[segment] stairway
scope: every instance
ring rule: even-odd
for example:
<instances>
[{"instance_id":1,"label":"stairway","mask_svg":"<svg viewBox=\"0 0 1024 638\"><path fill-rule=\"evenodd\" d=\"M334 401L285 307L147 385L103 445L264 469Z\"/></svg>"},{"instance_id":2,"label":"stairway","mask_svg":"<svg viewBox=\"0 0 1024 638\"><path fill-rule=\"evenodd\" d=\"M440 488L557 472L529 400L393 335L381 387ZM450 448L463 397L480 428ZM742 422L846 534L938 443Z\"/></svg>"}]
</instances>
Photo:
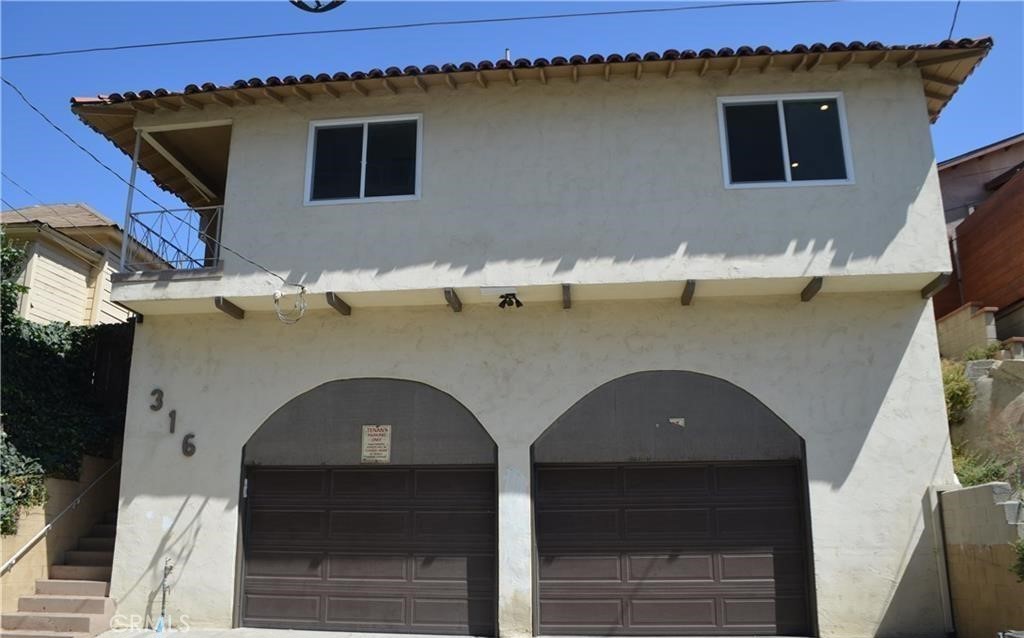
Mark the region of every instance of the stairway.
<instances>
[{"instance_id":1,"label":"stairway","mask_svg":"<svg viewBox=\"0 0 1024 638\"><path fill-rule=\"evenodd\" d=\"M110 629L110 620L114 612L114 600L108 597L116 528L116 513L108 513L86 536L79 539L76 549L65 552L64 563L49 566L49 579L36 581L36 594L19 598L17 612L3 613L0 619L0 638L88 638Z\"/></svg>"}]
</instances>

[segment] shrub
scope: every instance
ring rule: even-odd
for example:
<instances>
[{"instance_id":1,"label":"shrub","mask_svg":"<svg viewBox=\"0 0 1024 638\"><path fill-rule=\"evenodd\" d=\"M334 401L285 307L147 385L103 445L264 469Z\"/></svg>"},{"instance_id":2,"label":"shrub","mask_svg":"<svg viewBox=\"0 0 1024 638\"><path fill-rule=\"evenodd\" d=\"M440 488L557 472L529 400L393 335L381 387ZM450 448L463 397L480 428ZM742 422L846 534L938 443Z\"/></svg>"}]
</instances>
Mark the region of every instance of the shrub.
<instances>
[{"instance_id":1,"label":"shrub","mask_svg":"<svg viewBox=\"0 0 1024 638\"><path fill-rule=\"evenodd\" d=\"M1008 474L1008 469L1005 464L991 457L967 450L962 446L953 446L953 462L954 470L962 485L967 486L979 485L992 482L1006 481Z\"/></svg>"},{"instance_id":2,"label":"shrub","mask_svg":"<svg viewBox=\"0 0 1024 638\"><path fill-rule=\"evenodd\" d=\"M965 364L956 361L942 360L942 373L948 422L950 426L962 424L966 418L967 413L974 401L974 386L965 374Z\"/></svg>"},{"instance_id":3,"label":"shrub","mask_svg":"<svg viewBox=\"0 0 1024 638\"><path fill-rule=\"evenodd\" d=\"M1016 559L1014 563L1011 567L1011 571L1016 575L1018 582L1024 583L1024 538L1017 540L1012 546L1016 554Z\"/></svg>"},{"instance_id":4,"label":"shrub","mask_svg":"<svg viewBox=\"0 0 1024 638\"><path fill-rule=\"evenodd\" d=\"M6 434L0 430L0 461L2 468L0 475L0 535L11 535L17 532L17 522L20 514L23 509L44 503L46 498L45 479L43 468L36 460L23 455L10 443Z\"/></svg>"},{"instance_id":5,"label":"shrub","mask_svg":"<svg viewBox=\"0 0 1024 638\"><path fill-rule=\"evenodd\" d=\"M971 361L993 359L1002 349L1002 344L995 342L984 346L977 346L967 349L961 356L962 361Z\"/></svg>"}]
</instances>

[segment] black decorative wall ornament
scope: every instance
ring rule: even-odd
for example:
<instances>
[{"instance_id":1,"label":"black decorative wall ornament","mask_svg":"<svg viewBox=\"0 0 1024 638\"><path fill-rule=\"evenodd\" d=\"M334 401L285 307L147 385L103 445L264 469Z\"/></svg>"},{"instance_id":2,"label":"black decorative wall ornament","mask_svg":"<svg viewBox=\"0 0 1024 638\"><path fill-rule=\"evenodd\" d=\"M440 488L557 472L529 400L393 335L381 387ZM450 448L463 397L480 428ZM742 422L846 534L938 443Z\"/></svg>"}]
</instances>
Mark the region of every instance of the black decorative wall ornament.
<instances>
[{"instance_id":1,"label":"black decorative wall ornament","mask_svg":"<svg viewBox=\"0 0 1024 638\"><path fill-rule=\"evenodd\" d=\"M292 5L304 11L314 13L323 13L339 7L344 4L345 0L330 0L326 1L318 0L314 0L310 2L306 0L289 0Z\"/></svg>"},{"instance_id":2,"label":"black decorative wall ornament","mask_svg":"<svg viewBox=\"0 0 1024 638\"><path fill-rule=\"evenodd\" d=\"M516 293L506 293L499 296L501 300L498 304L499 308L513 308L511 307L519 308L523 306L523 302L518 299Z\"/></svg>"}]
</instances>

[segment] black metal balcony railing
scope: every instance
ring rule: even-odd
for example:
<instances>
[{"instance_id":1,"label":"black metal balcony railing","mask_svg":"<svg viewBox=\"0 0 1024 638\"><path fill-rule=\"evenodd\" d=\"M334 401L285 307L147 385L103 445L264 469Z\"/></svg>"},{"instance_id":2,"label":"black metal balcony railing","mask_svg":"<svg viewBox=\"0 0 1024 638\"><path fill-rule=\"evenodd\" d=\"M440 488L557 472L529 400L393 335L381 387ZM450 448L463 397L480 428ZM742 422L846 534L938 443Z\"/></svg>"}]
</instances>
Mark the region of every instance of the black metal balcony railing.
<instances>
[{"instance_id":1,"label":"black metal balcony railing","mask_svg":"<svg viewBox=\"0 0 1024 638\"><path fill-rule=\"evenodd\" d=\"M221 205L196 208L168 209L130 213L127 231L128 235L121 257L121 271L164 270L168 269L191 270L216 266L219 262L219 241L223 211Z\"/></svg>"}]
</instances>

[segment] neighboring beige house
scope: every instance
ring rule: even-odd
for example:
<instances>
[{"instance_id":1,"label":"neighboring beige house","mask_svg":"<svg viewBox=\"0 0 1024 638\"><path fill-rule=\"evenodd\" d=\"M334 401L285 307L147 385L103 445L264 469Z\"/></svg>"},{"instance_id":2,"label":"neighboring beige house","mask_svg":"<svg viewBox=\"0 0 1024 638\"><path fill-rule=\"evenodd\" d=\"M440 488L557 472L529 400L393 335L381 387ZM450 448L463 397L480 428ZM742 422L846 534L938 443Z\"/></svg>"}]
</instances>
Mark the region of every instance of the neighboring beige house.
<instances>
[{"instance_id":1,"label":"neighboring beige house","mask_svg":"<svg viewBox=\"0 0 1024 638\"><path fill-rule=\"evenodd\" d=\"M132 316L131 312L111 299L111 275L117 271L123 231L112 221L85 203L41 205L3 211L0 215L5 234L13 242L24 245L26 260L21 281L29 290L21 296L19 315L37 323L68 322L74 325L91 325L123 322Z\"/></svg>"},{"instance_id":2,"label":"neighboring beige house","mask_svg":"<svg viewBox=\"0 0 1024 638\"><path fill-rule=\"evenodd\" d=\"M855 43L482 62L250 80L74 99L71 110L197 211L189 224L206 246L200 259L168 273L141 273L129 258L115 280L112 298L146 317L135 333L111 594L122 617L158 615L164 560L173 562L167 611L173 625L481 635L661 635L936 636L953 632L933 491L954 482L931 299L952 270L929 126L993 45L984 39L905 47Z\"/></svg>"}]
</instances>

